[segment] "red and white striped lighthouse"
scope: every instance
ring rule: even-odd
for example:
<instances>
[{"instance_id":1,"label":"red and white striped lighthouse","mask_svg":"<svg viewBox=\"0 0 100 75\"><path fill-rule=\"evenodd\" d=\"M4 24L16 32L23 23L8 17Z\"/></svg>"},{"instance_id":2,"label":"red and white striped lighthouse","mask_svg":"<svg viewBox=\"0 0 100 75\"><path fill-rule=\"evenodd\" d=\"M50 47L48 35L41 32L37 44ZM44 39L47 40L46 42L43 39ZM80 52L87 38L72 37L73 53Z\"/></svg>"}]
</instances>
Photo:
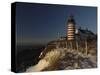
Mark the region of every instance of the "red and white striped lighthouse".
<instances>
[{"instance_id":1,"label":"red and white striped lighthouse","mask_svg":"<svg viewBox=\"0 0 100 75\"><path fill-rule=\"evenodd\" d=\"M67 26L67 40L69 41L73 41L75 38L75 21L73 17L74 16L70 16L68 19Z\"/></svg>"},{"instance_id":2,"label":"red and white striped lighthouse","mask_svg":"<svg viewBox=\"0 0 100 75\"><path fill-rule=\"evenodd\" d=\"M75 43L75 24L76 24L73 16L69 16L67 23L67 42L66 42L68 50L69 49L73 49L75 46L74 47Z\"/></svg>"}]
</instances>

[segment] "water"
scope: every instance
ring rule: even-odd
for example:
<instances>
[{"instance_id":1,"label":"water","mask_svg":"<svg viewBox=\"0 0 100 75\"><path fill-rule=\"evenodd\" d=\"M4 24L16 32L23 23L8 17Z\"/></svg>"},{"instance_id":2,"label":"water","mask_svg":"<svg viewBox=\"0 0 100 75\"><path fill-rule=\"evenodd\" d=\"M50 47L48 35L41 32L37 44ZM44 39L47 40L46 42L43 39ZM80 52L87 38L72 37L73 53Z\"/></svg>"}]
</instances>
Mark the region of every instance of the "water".
<instances>
[{"instance_id":1,"label":"water","mask_svg":"<svg viewBox=\"0 0 100 75\"><path fill-rule=\"evenodd\" d=\"M21 45L17 46L17 47L16 51L17 49L16 53L17 51L16 56L16 68L17 72L25 72L26 71L26 67L27 68L30 66L37 64L39 60L39 58L38 58L41 52L42 50L43 52L44 46L42 45L35 45L37 46L29 45L22 45L24 46Z\"/></svg>"}]
</instances>

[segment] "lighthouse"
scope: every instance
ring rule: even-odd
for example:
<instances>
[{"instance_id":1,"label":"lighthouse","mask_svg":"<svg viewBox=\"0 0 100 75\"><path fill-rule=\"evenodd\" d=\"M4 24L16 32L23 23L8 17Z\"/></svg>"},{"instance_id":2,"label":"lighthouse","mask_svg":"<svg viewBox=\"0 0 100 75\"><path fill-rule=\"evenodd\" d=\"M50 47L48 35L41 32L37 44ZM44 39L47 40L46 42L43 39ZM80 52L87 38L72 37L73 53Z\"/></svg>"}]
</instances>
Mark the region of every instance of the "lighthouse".
<instances>
[{"instance_id":1,"label":"lighthouse","mask_svg":"<svg viewBox=\"0 0 100 75\"><path fill-rule=\"evenodd\" d=\"M75 38L75 21L73 16L69 16L67 24L67 40L69 41L73 41Z\"/></svg>"},{"instance_id":2,"label":"lighthouse","mask_svg":"<svg viewBox=\"0 0 100 75\"><path fill-rule=\"evenodd\" d=\"M74 16L69 16L67 23L67 47L72 49L73 47L73 46L75 39L75 26L76 22L75 24Z\"/></svg>"}]
</instances>

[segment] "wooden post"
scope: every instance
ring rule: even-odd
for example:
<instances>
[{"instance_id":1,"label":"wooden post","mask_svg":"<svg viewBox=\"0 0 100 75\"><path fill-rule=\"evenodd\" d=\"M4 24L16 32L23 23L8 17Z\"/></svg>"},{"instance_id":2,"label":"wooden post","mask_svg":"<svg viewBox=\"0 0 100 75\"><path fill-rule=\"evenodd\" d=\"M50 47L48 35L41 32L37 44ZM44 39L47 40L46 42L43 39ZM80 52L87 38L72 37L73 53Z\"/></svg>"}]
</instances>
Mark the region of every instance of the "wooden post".
<instances>
[{"instance_id":1,"label":"wooden post","mask_svg":"<svg viewBox=\"0 0 100 75\"><path fill-rule=\"evenodd\" d=\"M73 49L72 42L71 40L70 43L71 51Z\"/></svg>"},{"instance_id":2,"label":"wooden post","mask_svg":"<svg viewBox=\"0 0 100 75\"><path fill-rule=\"evenodd\" d=\"M78 47L78 41L76 39L76 45L77 51L78 53L78 49L79 45Z\"/></svg>"},{"instance_id":3,"label":"wooden post","mask_svg":"<svg viewBox=\"0 0 100 75\"><path fill-rule=\"evenodd\" d=\"M87 41L86 39L85 41L85 50L86 48L85 54L87 55L88 50Z\"/></svg>"},{"instance_id":4,"label":"wooden post","mask_svg":"<svg viewBox=\"0 0 100 75\"><path fill-rule=\"evenodd\" d=\"M68 48L67 44L67 40L66 43L66 47L68 50L67 46Z\"/></svg>"}]
</instances>

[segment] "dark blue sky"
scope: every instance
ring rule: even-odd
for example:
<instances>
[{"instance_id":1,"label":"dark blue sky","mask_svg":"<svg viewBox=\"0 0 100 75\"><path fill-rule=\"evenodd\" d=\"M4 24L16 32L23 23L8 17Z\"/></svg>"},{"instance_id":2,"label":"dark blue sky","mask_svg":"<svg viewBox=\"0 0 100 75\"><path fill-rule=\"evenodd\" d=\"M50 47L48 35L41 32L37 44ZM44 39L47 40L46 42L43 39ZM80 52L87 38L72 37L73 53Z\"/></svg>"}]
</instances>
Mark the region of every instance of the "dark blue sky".
<instances>
[{"instance_id":1,"label":"dark blue sky","mask_svg":"<svg viewBox=\"0 0 100 75\"><path fill-rule=\"evenodd\" d=\"M59 32L59 36L66 36L66 31L67 23L68 15L69 17L72 13L73 14L76 22L76 26L78 27L81 26L83 28L87 28L95 33L97 33L96 28L97 30L97 8L95 7L89 7L75 6L59 5L54 5L38 4L31 4L21 3L17 3L16 6L16 28L17 42L28 43L45 43L51 40L53 40L57 38L58 38L58 34Z\"/></svg>"}]
</instances>

